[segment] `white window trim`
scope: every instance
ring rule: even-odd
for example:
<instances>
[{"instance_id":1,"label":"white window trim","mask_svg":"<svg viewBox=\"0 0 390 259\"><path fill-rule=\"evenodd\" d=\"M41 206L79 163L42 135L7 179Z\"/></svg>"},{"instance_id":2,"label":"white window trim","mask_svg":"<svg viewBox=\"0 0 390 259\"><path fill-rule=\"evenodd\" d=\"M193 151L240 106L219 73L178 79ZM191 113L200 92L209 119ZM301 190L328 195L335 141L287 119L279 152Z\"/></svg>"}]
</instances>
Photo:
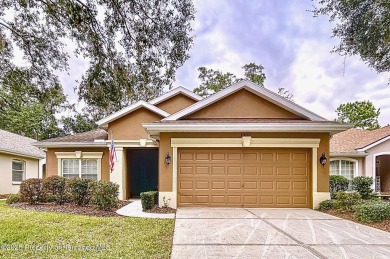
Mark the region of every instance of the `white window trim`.
<instances>
[{"instance_id":1,"label":"white window trim","mask_svg":"<svg viewBox=\"0 0 390 259\"><path fill-rule=\"evenodd\" d=\"M22 181L26 179L26 161L18 159L12 159L12 164L14 160L15 161L22 162L23 164L23 169L24 167L23 174L23 180L21 181L14 181L12 180L13 176L13 167L11 168L11 172L12 176L11 174L12 185L19 185L23 182Z\"/></svg>"},{"instance_id":2,"label":"white window trim","mask_svg":"<svg viewBox=\"0 0 390 259\"><path fill-rule=\"evenodd\" d=\"M339 161L343 160L351 162L355 163L354 164L354 172L353 176L354 178L358 176L359 176L359 161L355 159L344 157L335 157L330 159L330 163L332 161ZM342 163L338 164L341 165L341 164Z\"/></svg>"},{"instance_id":3,"label":"white window trim","mask_svg":"<svg viewBox=\"0 0 390 259\"><path fill-rule=\"evenodd\" d=\"M101 162L103 154L103 152L89 152L76 151L72 152L55 152L57 158L58 164L58 174L59 176L63 176L62 171L62 166L63 168L62 161L64 159L79 159L81 164L81 159L97 159L97 169L98 171L97 180L101 180ZM79 176L81 173L81 165L80 163Z\"/></svg>"}]
</instances>

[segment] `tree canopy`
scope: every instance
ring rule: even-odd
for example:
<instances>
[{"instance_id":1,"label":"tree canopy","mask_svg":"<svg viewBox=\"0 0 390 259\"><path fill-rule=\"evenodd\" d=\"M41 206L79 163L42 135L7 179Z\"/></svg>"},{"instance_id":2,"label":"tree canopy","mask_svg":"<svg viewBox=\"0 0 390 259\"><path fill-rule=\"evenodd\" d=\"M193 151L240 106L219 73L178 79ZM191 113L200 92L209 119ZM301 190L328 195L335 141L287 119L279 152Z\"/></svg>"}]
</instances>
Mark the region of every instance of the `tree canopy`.
<instances>
[{"instance_id":1,"label":"tree canopy","mask_svg":"<svg viewBox=\"0 0 390 259\"><path fill-rule=\"evenodd\" d=\"M385 0L352 0L348 1L342 0L314 0L320 4L314 10L314 15L328 15L331 22L336 24L333 30L333 36L340 38L340 44L334 48L334 51L345 56L356 55L360 55L361 59L378 72L390 72L390 2Z\"/></svg>"},{"instance_id":2,"label":"tree canopy","mask_svg":"<svg viewBox=\"0 0 390 259\"><path fill-rule=\"evenodd\" d=\"M380 114L380 108L376 109L371 101L357 101L353 102L349 102L345 104L341 104L336 110L337 114L337 121L345 123L349 123L354 125L354 127L359 128L371 130L375 129L380 128L379 121L378 123L378 118Z\"/></svg>"},{"instance_id":3,"label":"tree canopy","mask_svg":"<svg viewBox=\"0 0 390 259\"><path fill-rule=\"evenodd\" d=\"M233 74L228 72L224 73L218 70L208 69L205 67L199 67L198 70L199 74L198 78L199 78L201 82L200 86L194 89L194 93L195 93L203 97L206 97L224 89L233 84L243 80L243 78L237 78L237 76ZM250 80L260 86L264 87L264 83L266 78L264 71L264 67L255 63L250 63L243 66L242 68L244 71L245 79ZM293 102L293 95L287 89L283 88L278 88L278 94L283 97Z\"/></svg>"},{"instance_id":4,"label":"tree canopy","mask_svg":"<svg viewBox=\"0 0 390 259\"><path fill-rule=\"evenodd\" d=\"M148 100L160 95L165 86L170 86L175 78L175 72L189 57L188 53L193 41L192 31L190 23L194 18L194 8L191 0L169 0L165 1L143 0L122 1L114 0L41 0L33 1L5 0L0 2L0 109L8 115L0 126L12 131L11 123L14 115L29 105L34 105L35 109L44 111L51 121L59 110L69 107L56 73L69 70L69 45L74 45L74 56L88 62L88 68L75 90L80 100L86 104L85 115L74 117L64 121L68 130L77 130L73 122L82 121L86 123L112 113L140 99ZM17 97L18 87L28 88L33 94L27 98L15 98L18 105L8 102L9 94ZM23 57L24 63L14 62L17 51ZM54 134L45 133L37 138L45 138ZM41 121L40 126L44 128L43 120L37 118L33 121Z\"/></svg>"}]
</instances>

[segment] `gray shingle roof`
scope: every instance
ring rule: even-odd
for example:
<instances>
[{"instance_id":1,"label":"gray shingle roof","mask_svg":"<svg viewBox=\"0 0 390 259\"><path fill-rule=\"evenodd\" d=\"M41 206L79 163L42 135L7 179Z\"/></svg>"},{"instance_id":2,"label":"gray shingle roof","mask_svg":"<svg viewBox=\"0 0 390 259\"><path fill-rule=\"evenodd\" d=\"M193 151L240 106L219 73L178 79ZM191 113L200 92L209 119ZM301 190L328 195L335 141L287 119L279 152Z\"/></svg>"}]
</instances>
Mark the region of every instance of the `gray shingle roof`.
<instances>
[{"instance_id":1,"label":"gray shingle roof","mask_svg":"<svg viewBox=\"0 0 390 259\"><path fill-rule=\"evenodd\" d=\"M48 142L93 142L96 140L106 140L108 136L107 137L107 133L108 132L103 129L95 129L97 130L87 131L89 132L78 133L73 135L69 135L55 138L43 140L38 143L42 144Z\"/></svg>"},{"instance_id":2,"label":"gray shingle roof","mask_svg":"<svg viewBox=\"0 0 390 259\"><path fill-rule=\"evenodd\" d=\"M13 153L23 156L30 156L40 158L44 158L45 156L45 152L38 148L32 145L32 143L37 142L34 139L18 135L7 131L1 130L0 131L0 153L2 152Z\"/></svg>"}]
</instances>

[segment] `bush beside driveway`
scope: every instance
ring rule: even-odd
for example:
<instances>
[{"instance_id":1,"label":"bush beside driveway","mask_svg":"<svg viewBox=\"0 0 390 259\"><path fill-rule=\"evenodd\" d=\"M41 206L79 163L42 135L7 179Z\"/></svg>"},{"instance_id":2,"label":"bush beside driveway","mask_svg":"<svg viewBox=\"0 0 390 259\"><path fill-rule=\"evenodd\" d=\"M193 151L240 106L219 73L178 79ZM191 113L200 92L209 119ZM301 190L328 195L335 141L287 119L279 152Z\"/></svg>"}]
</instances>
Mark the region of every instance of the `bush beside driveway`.
<instances>
[{"instance_id":1,"label":"bush beside driveway","mask_svg":"<svg viewBox=\"0 0 390 259\"><path fill-rule=\"evenodd\" d=\"M130 258L170 258L174 223L173 219L151 219L112 217L108 218L66 214L28 211L8 207L4 202L0 202L0 258L7 258Z\"/></svg>"}]
</instances>

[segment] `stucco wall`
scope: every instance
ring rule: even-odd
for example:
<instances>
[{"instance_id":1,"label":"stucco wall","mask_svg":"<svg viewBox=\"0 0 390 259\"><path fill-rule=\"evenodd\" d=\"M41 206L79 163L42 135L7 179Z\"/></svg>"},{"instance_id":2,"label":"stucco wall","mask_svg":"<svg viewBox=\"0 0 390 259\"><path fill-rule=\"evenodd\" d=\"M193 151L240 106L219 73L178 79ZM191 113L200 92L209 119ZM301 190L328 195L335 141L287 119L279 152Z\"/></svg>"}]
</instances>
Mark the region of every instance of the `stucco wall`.
<instances>
[{"instance_id":1,"label":"stucco wall","mask_svg":"<svg viewBox=\"0 0 390 259\"><path fill-rule=\"evenodd\" d=\"M186 117L187 118L195 119L212 118L278 118L299 119L300 117L248 91L243 89L225 98Z\"/></svg>"},{"instance_id":2,"label":"stucco wall","mask_svg":"<svg viewBox=\"0 0 390 259\"><path fill-rule=\"evenodd\" d=\"M196 101L182 94L177 94L177 95L167 100L156 105L159 108L171 114L175 113L195 103Z\"/></svg>"},{"instance_id":3,"label":"stucco wall","mask_svg":"<svg viewBox=\"0 0 390 259\"><path fill-rule=\"evenodd\" d=\"M145 108L141 108L137 110L110 123L109 122L108 129L108 136L110 140L112 136L111 134L112 132L114 140L130 140L147 139L149 138L147 133L141 124L144 123L159 121L163 117Z\"/></svg>"},{"instance_id":4,"label":"stucco wall","mask_svg":"<svg viewBox=\"0 0 390 259\"><path fill-rule=\"evenodd\" d=\"M103 152L103 154L101 162L101 180L108 181L110 180L109 163L109 149L107 148L52 148L54 149L49 149L47 150L46 165L46 177L52 176L54 175L58 175L58 160L55 154L55 152L72 152L76 151L89 152Z\"/></svg>"},{"instance_id":5,"label":"stucco wall","mask_svg":"<svg viewBox=\"0 0 390 259\"><path fill-rule=\"evenodd\" d=\"M0 178L1 176L0 185L0 194L18 193L20 185L12 185L12 160L15 159L25 161L26 170L25 179L34 178L38 178L39 159L26 158L24 157L0 153Z\"/></svg>"},{"instance_id":6,"label":"stucco wall","mask_svg":"<svg viewBox=\"0 0 390 259\"><path fill-rule=\"evenodd\" d=\"M165 157L168 152L172 155L173 151L171 147L171 138L241 138L241 133L161 133L160 136L159 163L159 191L166 192L172 191L172 177L173 173L172 169L173 167L172 162L169 166L165 162ZM320 145L318 149L318 153L319 157L324 151L329 157L329 133L251 133L252 138L320 138ZM318 160L313 162L317 163L318 173L317 180L318 192L329 192L329 162L324 166L320 165Z\"/></svg>"}]
</instances>

